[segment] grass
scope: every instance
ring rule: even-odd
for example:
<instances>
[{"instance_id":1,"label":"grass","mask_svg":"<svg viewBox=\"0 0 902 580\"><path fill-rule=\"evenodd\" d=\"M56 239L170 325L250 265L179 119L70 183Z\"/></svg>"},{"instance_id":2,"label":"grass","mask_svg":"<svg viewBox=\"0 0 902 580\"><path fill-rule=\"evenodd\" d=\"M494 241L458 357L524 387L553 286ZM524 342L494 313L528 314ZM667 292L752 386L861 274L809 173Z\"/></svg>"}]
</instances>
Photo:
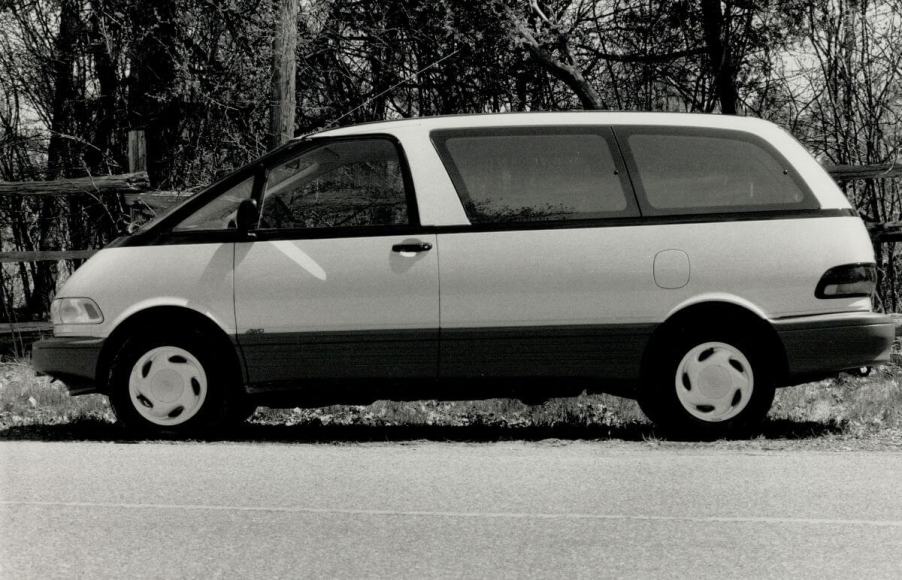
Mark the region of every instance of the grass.
<instances>
[{"instance_id":1,"label":"grass","mask_svg":"<svg viewBox=\"0 0 902 580\"><path fill-rule=\"evenodd\" d=\"M844 374L837 378L779 390L769 417L799 422L803 421L826 425L833 425L841 429L844 434L854 437L863 437L888 433L895 435L902 434L902 368L893 364L872 371L871 376L863 377Z\"/></svg>"},{"instance_id":2,"label":"grass","mask_svg":"<svg viewBox=\"0 0 902 580\"><path fill-rule=\"evenodd\" d=\"M335 406L313 409L273 409L261 407L245 428L243 438L347 440L430 438L477 440L491 439L606 438L657 440L655 433L633 401L606 395L585 395L575 398L553 399L541 405L529 406L515 400L380 402L365 406ZM764 439L817 439L838 444L852 440L879 440L883 446L902 446L902 368L890 364L863 378L849 375L778 391L774 406L762 431ZM0 438L88 438L113 439L120 437L111 424L116 420L105 397L97 395L70 397L62 384L35 375L26 361L0 362Z\"/></svg>"},{"instance_id":3,"label":"grass","mask_svg":"<svg viewBox=\"0 0 902 580\"><path fill-rule=\"evenodd\" d=\"M116 419L105 396L91 395L75 397L69 395L62 383L54 382L48 377L37 377L28 362L16 361L2 361L0 365L0 435L11 427L37 425L55 425L87 420L112 422Z\"/></svg>"}]
</instances>

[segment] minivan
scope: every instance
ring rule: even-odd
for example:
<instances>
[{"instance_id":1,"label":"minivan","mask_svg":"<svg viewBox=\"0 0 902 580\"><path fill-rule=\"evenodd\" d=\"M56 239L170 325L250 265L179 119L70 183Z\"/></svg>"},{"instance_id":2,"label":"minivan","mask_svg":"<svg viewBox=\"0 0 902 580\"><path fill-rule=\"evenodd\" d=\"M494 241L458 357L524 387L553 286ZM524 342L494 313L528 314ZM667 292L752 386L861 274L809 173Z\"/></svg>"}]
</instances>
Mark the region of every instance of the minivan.
<instances>
[{"instance_id":1,"label":"minivan","mask_svg":"<svg viewBox=\"0 0 902 580\"><path fill-rule=\"evenodd\" d=\"M655 113L571 112L495 114L406 119L339 128L301 137L247 165L98 252L71 276L52 303L53 337L34 344L33 363L37 371L62 380L73 393L105 393L122 425L141 434L187 435L243 420L259 405L365 404L378 400L518 398L530 403L588 392L606 392L637 399L644 413L666 433L705 438L750 434L768 413L776 389L887 361L895 333L891 319L871 309L876 273L874 253L865 225L827 173L794 138L770 122L733 116Z\"/></svg>"}]
</instances>

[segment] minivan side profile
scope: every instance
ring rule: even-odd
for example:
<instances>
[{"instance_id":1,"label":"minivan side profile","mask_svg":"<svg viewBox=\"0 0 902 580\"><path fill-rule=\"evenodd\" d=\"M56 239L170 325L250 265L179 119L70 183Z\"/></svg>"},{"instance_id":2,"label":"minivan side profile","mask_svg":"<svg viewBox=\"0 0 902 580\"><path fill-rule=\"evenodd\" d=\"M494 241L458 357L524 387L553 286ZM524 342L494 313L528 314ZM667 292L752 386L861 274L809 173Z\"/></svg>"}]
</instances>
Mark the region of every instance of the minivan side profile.
<instances>
[{"instance_id":1,"label":"minivan side profile","mask_svg":"<svg viewBox=\"0 0 902 580\"><path fill-rule=\"evenodd\" d=\"M54 337L34 343L34 368L63 381L72 393L98 392L108 395L120 423L137 432L186 434L242 420L258 405L366 404L378 400L517 398L530 402L588 392L608 392L637 399L644 412L665 431L698 438L750 433L768 413L776 389L887 361L895 331L890 318L871 310L877 265L864 224L826 172L794 138L773 124L756 119L694 114L573 112L449 116L381 122L326 131L297 139L239 170L97 253L72 275L53 302Z\"/></svg>"}]
</instances>

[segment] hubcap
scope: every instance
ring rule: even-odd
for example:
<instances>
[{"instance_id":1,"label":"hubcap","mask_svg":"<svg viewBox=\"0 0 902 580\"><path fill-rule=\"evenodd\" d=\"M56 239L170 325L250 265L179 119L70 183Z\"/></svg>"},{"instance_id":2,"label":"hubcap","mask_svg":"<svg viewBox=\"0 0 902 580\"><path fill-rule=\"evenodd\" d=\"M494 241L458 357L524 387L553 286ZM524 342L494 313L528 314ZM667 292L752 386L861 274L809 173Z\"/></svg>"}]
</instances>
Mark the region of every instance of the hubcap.
<instances>
[{"instance_id":1,"label":"hubcap","mask_svg":"<svg viewBox=\"0 0 902 580\"><path fill-rule=\"evenodd\" d=\"M728 344L720 342L706 342L693 348L683 357L678 366L675 377L675 386L680 403L693 417L710 422L721 422L737 416L749 404L754 386L754 378L751 366L745 355L738 349Z\"/></svg>"},{"instance_id":2,"label":"hubcap","mask_svg":"<svg viewBox=\"0 0 902 580\"><path fill-rule=\"evenodd\" d=\"M207 379L202 365L189 351L173 346L163 346L152 349L139 358L133 367L129 380L129 392L132 405L142 417L155 424L165 426L175 426L185 422L195 415L202 406L207 394Z\"/></svg>"}]
</instances>

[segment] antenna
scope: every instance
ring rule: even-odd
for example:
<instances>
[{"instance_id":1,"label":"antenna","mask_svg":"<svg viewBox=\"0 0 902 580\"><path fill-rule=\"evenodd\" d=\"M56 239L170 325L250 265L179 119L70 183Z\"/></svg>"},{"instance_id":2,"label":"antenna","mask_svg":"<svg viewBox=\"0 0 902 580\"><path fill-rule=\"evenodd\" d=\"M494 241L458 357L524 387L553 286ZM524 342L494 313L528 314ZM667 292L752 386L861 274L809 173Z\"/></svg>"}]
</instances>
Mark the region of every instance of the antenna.
<instances>
[{"instance_id":1,"label":"antenna","mask_svg":"<svg viewBox=\"0 0 902 580\"><path fill-rule=\"evenodd\" d=\"M342 119L364 107L374 100L404 84L410 82L412 79L404 79L385 90L371 97L353 109L345 113L333 120L325 124L321 129L325 129L337 123ZM418 70L414 74L414 78L429 69L434 67L458 53L461 49L455 49L454 51Z\"/></svg>"}]
</instances>

